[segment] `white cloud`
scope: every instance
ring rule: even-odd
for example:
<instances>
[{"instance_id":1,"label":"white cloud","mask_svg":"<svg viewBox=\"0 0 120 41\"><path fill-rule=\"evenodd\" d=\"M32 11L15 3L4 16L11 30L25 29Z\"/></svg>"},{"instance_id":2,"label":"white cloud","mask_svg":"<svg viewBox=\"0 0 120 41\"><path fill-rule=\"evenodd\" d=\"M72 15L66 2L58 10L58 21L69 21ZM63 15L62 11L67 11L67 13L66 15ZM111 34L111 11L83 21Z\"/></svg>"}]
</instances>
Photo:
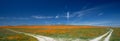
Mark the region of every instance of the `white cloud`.
<instances>
[{"instance_id":1,"label":"white cloud","mask_svg":"<svg viewBox=\"0 0 120 41\"><path fill-rule=\"evenodd\" d=\"M86 9L84 10L71 13L70 11L69 15L70 13L69 18L74 17L82 17L94 12L103 7L93 7L95 8ZM40 19L45 19L54 18L58 19L56 18L67 18L67 13L69 12L66 12L64 16L57 16L59 15L53 16L32 16L33 18ZM88 6L84 6L83 9L87 7Z\"/></svg>"},{"instance_id":2,"label":"white cloud","mask_svg":"<svg viewBox=\"0 0 120 41\"><path fill-rule=\"evenodd\" d=\"M101 8L104 8L108 6L98 6L96 7L95 7L83 10L75 12L74 12L71 14L69 15L73 17L78 17L80 19L75 20L74 19L72 23L77 22L79 21L77 20L81 20L84 16L85 17L93 15L93 13L97 14L98 12L99 14L97 15L101 15L100 16L104 14L102 13L99 13L100 12L101 12Z\"/></svg>"},{"instance_id":3,"label":"white cloud","mask_svg":"<svg viewBox=\"0 0 120 41\"><path fill-rule=\"evenodd\" d=\"M88 25L101 25L111 23L111 21L94 21L96 22L91 22L85 23Z\"/></svg>"},{"instance_id":4,"label":"white cloud","mask_svg":"<svg viewBox=\"0 0 120 41\"><path fill-rule=\"evenodd\" d=\"M94 13L98 13L104 8L108 7L110 5L100 5L102 6L97 6L92 8L84 9L85 8L88 6L84 6L83 9L83 10L75 12L72 13L71 16L76 17L74 16L81 17L93 14ZM104 13L99 14L102 15Z\"/></svg>"},{"instance_id":5,"label":"white cloud","mask_svg":"<svg viewBox=\"0 0 120 41\"><path fill-rule=\"evenodd\" d=\"M73 13L73 16L81 17L92 13L95 12L101 8L99 7L94 7L96 8L85 9L87 10L78 11Z\"/></svg>"},{"instance_id":6,"label":"white cloud","mask_svg":"<svg viewBox=\"0 0 120 41\"><path fill-rule=\"evenodd\" d=\"M59 16L55 16L55 18L59 18Z\"/></svg>"},{"instance_id":7,"label":"white cloud","mask_svg":"<svg viewBox=\"0 0 120 41\"><path fill-rule=\"evenodd\" d=\"M0 17L0 19L10 19L14 20L12 19L22 20L31 19L29 18L18 17Z\"/></svg>"},{"instance_id":8,"label":"white cloud","mask_svg":"<svg viewBox=\"0 0 120 41\"><path fill-rule=\"evenodd\" d=\"M18 17L14 17L10 19L21 19L22 20L29 19L31 18L26 18Z\"/></svg>"},{"instance_id":9,"label":"white cloud","mask_svg":"<svg viewBox=\"0 0 120 41\"><path fill-rule=\"evenodd\" d=\"M101 16L105 13L99 13L98 16Z\"/></svg>"},{"instance_id":10,"label":"white cloud","mask_svg":"<svg viewBox=\"0 0 120 41\"><path fill-rule=\"evenodd\" d=\"M53 18L55 17L49 16L32 16L33 18L40 19L46 19Z\"/></svg>"},{"instance_id":11,"label":"white cloud","mask_svg":"<svg viewBox=\"0 0 120 41\"><path fill-rule=\"evenodd\" d=\"M82 22L78 21L77 23L75 22L70 24L77 25L94 25L105 26L107 24L109 24L113 22L111 21L88 21Z\"/></svg>"}]
</instances>

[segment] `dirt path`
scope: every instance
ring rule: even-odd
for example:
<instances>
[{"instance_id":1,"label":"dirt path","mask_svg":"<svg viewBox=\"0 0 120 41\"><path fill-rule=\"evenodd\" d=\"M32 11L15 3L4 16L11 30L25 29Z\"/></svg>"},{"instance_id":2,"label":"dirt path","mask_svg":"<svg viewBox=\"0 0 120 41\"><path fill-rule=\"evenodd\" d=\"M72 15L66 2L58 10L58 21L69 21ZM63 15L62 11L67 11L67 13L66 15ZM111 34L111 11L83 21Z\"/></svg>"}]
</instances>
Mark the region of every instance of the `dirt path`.
<instances>
[{"instance_id":1,"label":"dirt path","mask_svg":"<svg viewBox=\"0 0 120 41\"><path fill-rule=\"evenodd\" d=\"M89 41L99 41L102 40L103 37L105 37L106 35L107 37L104 39L104 41L109 41L111 35L113 31L111 28L110 31L109 31L101 36L100 36ZM108 36L107 36L108 35Z\"/></svg>"},{"instance_id":2,"label":"dirt path","mask_svg":"<svg viewBox=\"0 0 120 41\"><path fill-rule=\"evenodd\" d=\"M69 41L67 40L74 41L82 41L80 40L82 39L74 39L76 40L70 39L62 39L64 38L58 39L52 38L44 36L33 34L26 33L17 31L11 29L7 29L7 30L17 33L24 34L35 38L39 41ZM110 29L111 30L101 36L98 37L91 40L89 40L89 41L99 41L103 39L105 37L104 41L109 41L113 31L114 30ZM88 40L82 40L83 41L88 41Z\"/></svg>"},{"instance_id":3,"label":"dirt path","mask_svg":"<svg viewBox=\"0 0 120 41\"><path fill-rule=\"evenodd\" d=\"M39 35L32 34L21 32L9 29L7 29L7 30L17 33L24 34L35 38L39 41L57 41L52 38Z\"/></svg>"},{"instance_id":4,"label":"dirt path","mask_svg":"<svg viewBox=\"0 0 120 41\"><path fill-rule=\"evenodd\" d=\"M106 37L104 41L109 41L113 31L111 28L111 31L107 37Z\"/></svg>"}]
</instances>

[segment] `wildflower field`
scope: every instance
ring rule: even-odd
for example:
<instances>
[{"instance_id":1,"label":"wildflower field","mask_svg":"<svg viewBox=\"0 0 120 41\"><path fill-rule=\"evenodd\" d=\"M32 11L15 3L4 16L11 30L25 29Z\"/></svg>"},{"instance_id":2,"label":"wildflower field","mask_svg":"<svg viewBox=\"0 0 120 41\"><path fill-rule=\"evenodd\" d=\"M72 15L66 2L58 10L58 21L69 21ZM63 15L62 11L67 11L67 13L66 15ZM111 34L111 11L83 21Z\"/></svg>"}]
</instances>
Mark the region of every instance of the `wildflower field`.
<instances>
[{"instance_id":1,"label":"wildflower field","mask_svg":"<svg viewBox=\"0 0 120 41\"><path fill-rule=\"evenodd\" d=\"M76 39L74 38L85 39L87 40L88 39L92 39L102 35L109 31L110 27L106 27L92 26L8 26L6 27L1 27L0 30L0 41L37 41L35 38L22 34L15 33L8 30L6 29L10 29L18 31L23 32L34 34L45 36L55 38L65 38L65 39L69 38ZM114 31L111 36L110 41L120 41L120 28L110 28L114 30Z\"/></svg>"}]
</instances>

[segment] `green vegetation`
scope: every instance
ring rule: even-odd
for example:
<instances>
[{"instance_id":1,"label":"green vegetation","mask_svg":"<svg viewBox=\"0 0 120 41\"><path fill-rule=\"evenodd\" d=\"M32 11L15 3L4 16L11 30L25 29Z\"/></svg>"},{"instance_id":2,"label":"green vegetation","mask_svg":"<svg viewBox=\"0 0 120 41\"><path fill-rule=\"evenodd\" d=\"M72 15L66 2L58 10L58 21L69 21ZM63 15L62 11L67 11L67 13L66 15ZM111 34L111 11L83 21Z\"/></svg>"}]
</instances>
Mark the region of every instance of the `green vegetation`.
<instances>
[{"instance_id":1,"label":"green vegetation","mask_svg":"<svg viewBox=\"0 0 120 41\"><path fill-rule=\"evenodd\" d=\"M112 35L110 40L113 41L120 41L120 28L114 28L113 27L114 31Z\"/></svg>"},{"instance_id":2,"label":"green vegetation","mask_svg":"<svg viewBox=\"0 0 120 41\"><path fill-rule=\"evenodd\" d=\"M30 33L40 35L51 37L56 38L74 38L72 39L76 38L85 39L90 39L95 38L104 34L109 31L109 28L75 28L65 29L67 28L63 29L54 29L50 28L52 29L44 28L10 28L10 29L22 32ZM0 41L37 41L35 38L25 35L12 32L5 29L0 29ZM112 33L112 35L110 39L110 41L120 41L120 28L111 28L115 31Z\"/></svg>"},{"instance_id":3,"label":"green vegetation","mask_svg":"<svg viewBox=\"0 0 120 41\"><path fill-rule=\"evenodd\" d=\"M0 41L38 41L34 38L26 35L20 34L15 33L2 28L0 30Z\"/></svg>"},{"instance_id":4,"label":"green vegetation","mask_svg":"<svg viewBox=\"0 0 120 41\"><path fill-rule=\"evenodd\" d=\"M77 38L88 39L97 37L101 35L102 35L108 31L108 29L106 28L83 28L73 29L75 28L69 29L49 29L45 28L47 29L43 28L45 29L41 28L43 29L39 28L24 28L20 29L16 28L16 30L14 27L14 30L25 32L30 33L32 33L45 36L57 38L57 37L60 38Z\"/></svg>"}]
</instances>

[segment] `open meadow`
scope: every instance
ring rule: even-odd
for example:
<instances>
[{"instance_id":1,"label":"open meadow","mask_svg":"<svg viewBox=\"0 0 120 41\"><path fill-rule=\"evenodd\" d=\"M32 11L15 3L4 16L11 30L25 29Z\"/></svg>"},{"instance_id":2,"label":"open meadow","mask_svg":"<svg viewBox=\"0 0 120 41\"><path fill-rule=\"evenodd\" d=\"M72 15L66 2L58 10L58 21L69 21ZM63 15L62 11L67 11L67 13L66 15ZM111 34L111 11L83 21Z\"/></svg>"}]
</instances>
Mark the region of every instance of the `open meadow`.
<instances>
[{"instance_id":1,"label":"open meadow","mask_svg":"<svg viewBox=\"0 0 120 41\"><path fill-rule=\"evenodd\" d=\"M58 25L60 26L9 26L1 27L0 30L0 41L40 41L35 38L30 36L31 35L27 35L23 34L26 33L39 35L52 38L57 40L60 41L74 41L72 40L77 41L76 39L82 40L85 41L90 41L90 39L93 39L98 37L108 32L110 29L114 30L112 34L111 33L111 37L109 37L110 39L108 40L113 41L120 41L120 28L114 28L106 27L92 26L64 26ZM102 38L100 38L102 39L98 41L104 41L105 37L108 37L106 36ZM15 31L24 32L24 33L19 33L13 32ZM9 31L11 30L15 30L13 31ZM8 30L9 28L10 30Z\"/></svg>"}]
</instances>

